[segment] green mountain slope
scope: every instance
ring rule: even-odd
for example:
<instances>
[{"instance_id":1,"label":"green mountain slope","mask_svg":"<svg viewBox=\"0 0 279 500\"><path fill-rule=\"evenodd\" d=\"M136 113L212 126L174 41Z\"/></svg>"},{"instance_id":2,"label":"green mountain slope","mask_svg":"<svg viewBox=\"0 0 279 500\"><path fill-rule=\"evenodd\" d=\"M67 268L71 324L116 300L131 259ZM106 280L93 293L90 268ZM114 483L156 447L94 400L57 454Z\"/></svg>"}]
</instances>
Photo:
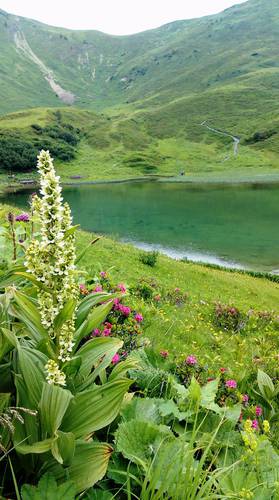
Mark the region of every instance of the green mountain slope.
<instances>
[{"instance_id":1,"label":"green mountain slope","mask_svg":"<svg viewBox=\"0 0 279 500\"><path fill-rule=\"evenodd\" d=\"M276 105L279 95L279 63L277 43L279 31L279 5L277 0L250 0L243 4L234 6L220 14L199 19L174 22L157 29L130 36L115 37L94 31L75 31L50 27L32 20L17 17L0 11L0 114L38 107L65 107L66 122L82 129L76 149L75 167L69 164L62 170L66 179L77 168L89 179L94 178L127 177L151 174L175 175L184 170L189 174L220 173L237 175L256 172L262 174L278 172L278 142L279 122ZM48 124L56 120L52 112L45 109L10 116L0 120L0 134L20 134L38 144L32 124L36 124L41 114ZM233 139L219 132L223 131L240 138L240 146L237 156L233 151ZM102 112L106 115L90 114L88 110Z\"/></svg>"}]
</instances>

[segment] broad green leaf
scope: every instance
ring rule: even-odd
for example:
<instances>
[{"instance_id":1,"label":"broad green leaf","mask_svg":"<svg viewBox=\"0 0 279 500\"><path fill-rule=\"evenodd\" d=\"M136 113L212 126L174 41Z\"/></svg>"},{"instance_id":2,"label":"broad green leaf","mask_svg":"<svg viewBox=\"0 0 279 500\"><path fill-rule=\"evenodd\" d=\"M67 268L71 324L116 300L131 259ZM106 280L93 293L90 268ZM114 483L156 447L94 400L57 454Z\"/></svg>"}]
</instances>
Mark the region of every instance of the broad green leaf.
<instances>
[{"instance_id":1,"label":"broad green leaf","mask_svg":"<svg viewBox=\"0 0 279 500\"><path fill-rule=\"evenodd\" d=\"M99 293L90 294L83 298L80 303L76 313L76 328L78 328L87 317L88 314L92 308L93 307L99 304L101 304L107 301L107 300L115 298L119 296L119 294L111 294L104 292L97 292Z\"/></svg>"},{"instance_id":2,"label":"broad green leaf","mask_svg":"<svg viewBox=\"0 0 279 500\"><path fill-rule=\"evenodd\" d=\"M4 290L8 287L18 283L18 282L22 281L22 277L21 276L17 274L16 276L15 272L17 271L18 272L23 271L26 269L22 266L15 266L15 267L8 271L2 274L1 273L0 282L0 290Z\"/></svg>"},{"instance_id":3,"label":"broad green leaf","mask_svg":"<svg viewBox=\"0 0 279 500\"><path fill-rule=\"evenodd\" d=\"M113 494L106 490L96 489L91 489L87 491L83 499L84 500L114 500L115 498L115 496Z\"/></svg>"},{"instance_id":4,"label":"broad green leaf","mask_svg":"<svg viewBox=\"0 0 279 500\"><path fill-rule=\"evenodd\" d=\"M82 390L83 390L92 384L100 373L110 364L113 357L123 344L123 342L116 338L108 338L103 337L99 338L95 338L85 343L79 350L77 354L82 360L81 366L79 371L79 375L82 383L77 386ZM92 368L96 369L90 374Z\"/></svg>"},{"instance_id":5,"label":"broad green leaf","mask_svg":"<svg viewBox=\"0 0 279 500\"><path fill-rule=\"evenodd\" d=\"M113 369L109 377L109 381L111 381L121 377L125 377L126 376L128 371L132 369L136 369L138 366L138 361L135 359L129 359L129 358L124 361L117 363Z\"/></svg>"},{"instance_id":6,"label":"broad green leaf","mask_svg":"<svg viewBox=\"0 0 279 500\"><path fill-rule=\"evenodd\" d=\"M141 466L146 470L147 470L163 442L176 439L168 427L161 425L157 425L136 419L130 421L121 423L118 428L116 434L116 445L117 451L121 452L126 458Z\"/></svg>"},{"instance_id":7,"label":"broad green leaf","mask_svg":"<svg viewBox=\"0 0 279 500\"><path fill-rule=\"evenodd\" d=\"M15 429L14 438L14 442L18 444L32 444L42 440L42 438L39 434L39 430L38 423L36 415L31 415L24 413L24 424L16 420L14 421ZM16 374L14 375L17 397L17 405L26 408L36 410L35 403L31 404L30 399L30 392L27 388L22 375Z\"/></svg>"},{"instance_id":8,"label":"broad green leaf","mask_svg":"<svg viewBox=\"0 0 279 500\"><path fill-rule=\"evenodd\" d=\"M6 407L7 408L8 405L10 400L11 394L9 393L0 393L0 415Z\"/></svg>"},{"instance_id":9,"label":"broad green leaf","mask_svg":"<svg viewBox=\"0 0 279 500\"><path fill-rule=\"evenodd\" d=\"M41 398L39 404L40 417L42 425L42 431L51 436L57 431L61 424L62 420L70 402L73 397L70 391L53 384L44 383Z\"/></svg>"},{"instance_id":10,"label":"broad green leaf","mask_svg":"<svg viewBox=\"0 0 279 500\"><path fill-rule=\"evenodd\" d=\"M10 330L3 328L1 329L0 330L0 361L9 352L14 348L14 339L13 334ZM6 334L4 333L7 332Z\"/></svg>"},{"instance_id":11,"label":"broad green leaf","mask_svg":"<svg viewBox=\"0 0 279 500\"><path fill-rule=\"evenodd\" d=\"M66 465L70 465L74 456L76 443L74 433L65 433L61 431L57 431L57 439L53 442L51 450L54 458L60 463Z\"/></svg>"},{"instance_id":12,"label":"broad green leaf","mask_svg":"<svg viewBox=\"0 0 279 500\"><path fill-rule=\"evenodd\" d=\"M39 454L45 453L50 450L53 442L56 438L50 438L43 441L38 442L28 445L30 444L21 443L15 444L15 448L18 453L23 454L23 455L32 453Z\"/></svg>"},{"instance_id":13,"label":"broad green leaf","mask_svg":"<svg viewBox=\"0 0 279 500\"><path fill-rule=\"evenodd\" d=\"M23 278L28 281L29 281L35 285L35 286L48 292L50 291L48 287L40 281L39 281L31 274L27 272L14 272L15 276L20 276L18 277Z\"/></svg>"},{"instance_id":14,"label":"broad green leaf","mask_svg":"<svg viewBox=\"0 0 279 500\"><path fill-rule=\"evenodd\" d=\"M188 389L188 395L189 399L195 403L199 403L201 399L201 388L199 384L195 378L193 377L192 376L191 382Z\"/></svg>"},{"instance_id":15,"label":"broad green leaf","mask_svg":"<svg viewBox=\"0 0 279 500\"><path fill-rule=\"evenodd\" d=\"M63 484L58 486L52 474L46 473L40 480L37 487L30 485L25 484L21 489L21 494L22 500L74 500L75 496L75 488L72 482L68 481L64 482Z\"/></svg>"},{"instance_id":16,"label":"broad green leaf","mask_svg":"<svg viewBox=\"0 0 279 500\"><path fill-rule=\"evenodd\" d=\"M268 401L269 401L274 397L275 393L275 388L273 383L270 377L266 373L259 369L258 371L257 378L259 389L263 397Z\"/></svg>"},{"instance_id":17,"label":"broad green leaf","mask_svg":"<svg viewBox=\"0 0 279 500\"><path fill-rule=\"evenodd\" d=\"M66 321L72 318L76 307L76 301L72 299L68 300L70 301L67 301L63 308L56 317L54 321L54 328L56 331L59 330Z\"/></svg>"},{"instance_id":18,"label":"broad green leaf","mask_svg":"<svg viewBox=\"0 0 279 500\"><path fill-rule=\"evenodd\" d=\"M88 316L86 320L82 324L78 330L76 331L74 339L77 347L81 340L95 329L99 327L105 320L107 316L111 310L113 306L113 300L112 300L95 308L93 310Z\"/></svg>"},{"instance_id":19,"label":"broad green leaf","mask_svg":"<svg viewBox=\"0 0 279 500\"><path fill-rule=\"evenodd\" d=\"M103 478L106 472L110 456L113 450L110 445L101 443L79 443L76 448L75 454L72 462L70 466L64 469L61 465L55 465L49 468L54 475L59 483L67 479L71 480L75 486L75 493L77 494L93 486L95 483Z\"/></svg>"},{"instance_id":20,"label":"broad green leaf","mask_svg":"<svg viewBox=\"0 0 279 500\"><path fill-rule=\"evenodd\" d=\"M11 308L11 313L23 322L27 328L29 332L31 337L38 342L42 340L43 338L47 338L48 334L44 327L42 326L40 313L33 300L22 292L16 291L14 295L15 304Z\"/></svg>"},{"instance_id":21,"label":"broad green leaf","mask_svg":"<svg viewBox=\"0 0 279 500\"><path fill-rule=\"evenodd\" d=\"M218 390L219 380L218 378L215 379L209 382L204 386L201 389L201 405L206 408L209 408L211 404L215 402L216 395Z\"/></svg>"},{"instance_id":22,"label":"broad green leaf","mask_svg":"<svg viewBox=\"0 0 279 500\"><path fill-rule=\"evenodd\" d=\"M7 328L2 328L1 331L8 341L13 347L17 347L18 345L18 340L16 336L12 330L8 330Z\"/></svg>"},{"instance_id":23,"label":"broad green leaf","mask_svg":"<svg viewBox=\"0 0 279 500\"><path fill-rule=\"evenodd\" d=\"M91 389L78 394L72 399L67 410L60 429L65 432L73 432L77 438L86 436L110 424L115 418L119 411L125 394L132 382L131 380L125 379L117 379L117 380L101 386L96 386Z\"/></svg>"},{"instance_id":24,"label":"broad green leaf","mask_svg":"<svg viewBox=\"0 0 279 500\"><path fill-rule=\"evenodd\" d=\"M32 409L37 409L39 402L41 398L43 386L45 382L46 378L46 373L45 366L48 360L47 356L36 350L31 348L21 346L23 347L18 347L19 371L23 378L25 385L26 391L28 391L28 395Z\"/></svg>"}]
</instances>

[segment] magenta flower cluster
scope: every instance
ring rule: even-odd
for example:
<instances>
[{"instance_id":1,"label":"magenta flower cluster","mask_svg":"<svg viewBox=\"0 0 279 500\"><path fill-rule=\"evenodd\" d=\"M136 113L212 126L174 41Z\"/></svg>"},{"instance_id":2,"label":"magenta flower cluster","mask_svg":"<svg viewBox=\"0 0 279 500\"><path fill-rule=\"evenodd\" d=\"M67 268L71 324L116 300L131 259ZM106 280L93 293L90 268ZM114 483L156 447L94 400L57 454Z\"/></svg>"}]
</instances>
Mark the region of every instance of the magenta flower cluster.
<instances>
[{"instance_id":1,"label":"magenta flower cluster","mask_svg":"<svg viewBox=\"0 0 279 500\"><path fill-rule=\"evenodd\" d=\"M193 366L197 364L197 358L193 355L188 355L185 361L186 363L187 364L191 366Z\"/></svg>"},{"instance_id":2,"label":"magenta flower cluster","mask_svg":"<svg viewBox=\"0 0 279 500\"><path fill-rule=\"evenodd\" d=\"M14 220L21 222L29 222L30 218L29 219L29 214L27 213L22 213L14 218L16 219Z\"/></svg>"},{"instance_id":3,"label":"magenta flower cluster","mask_svg":"<svg viewBox=\"0 0 279 500\"><path fill-rule=\"evenodd\" d=\"M230 380L227 380L225 385L226 385L227 388L231 389L235 389L237 388L237 384L236 380L232 379L228 379Z\"/></svg>"},{"instance_id":4,"label":"magenta flower cluster","mask_svg":"<svg viewBox=\"0 0 279 500\"><path fill-rule=\"evenodd\" d=\"M125 316L128 317L130 315L131 311L130 307L128 306L126 306L120 303L119 299L114 299L114 310L119 311Z\"/></svg>"}]
</instances>

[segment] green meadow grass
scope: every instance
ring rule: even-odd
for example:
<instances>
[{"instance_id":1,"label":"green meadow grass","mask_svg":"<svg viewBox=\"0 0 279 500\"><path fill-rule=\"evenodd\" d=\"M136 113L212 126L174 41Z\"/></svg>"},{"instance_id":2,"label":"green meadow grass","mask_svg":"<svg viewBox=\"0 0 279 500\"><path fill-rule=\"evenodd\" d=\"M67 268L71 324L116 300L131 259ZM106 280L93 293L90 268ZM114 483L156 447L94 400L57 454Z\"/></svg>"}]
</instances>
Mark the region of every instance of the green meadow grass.
<instances>
[{"instance_id":1,"label":"green meadow grass","mask_svg":"<svg viewBox=\"0 0 279 500\"><path fill-rule=\"evenodd\" d=\"M213 321L213 312L216 303L229 304L238 308L245 313L251 310L258 311L272 311L278 314L279 285L263 278L256 278L237 272L209 268L205 266L188 262L176 261L162 255L159 256L156 266L152 268L142 263L139 258L141 252L132 246L103 237L89 249L80 265L92 276L103 270L109 271L115 281L127 283L132 288L143 278L153 279L157 284L159 291L173 291L177 286L189 296L183 306L175 306L163 301L155 305L133 297L127 297L127 303L131 303L143 313L145 318L145 334L158 349L166 349L173 355L182 359L189 354L195 354L202 363L214 368L224 366L231 368L238 377L256 369L255 359L259 360L260 366L275 369L279 350L278 331L270 324L261 329L255 325L247 331L236 333L225 332L215 327ZM78 235L78 246L80 250L91 241L94 236L79 230Z\"/></svg>"}]
</instances>

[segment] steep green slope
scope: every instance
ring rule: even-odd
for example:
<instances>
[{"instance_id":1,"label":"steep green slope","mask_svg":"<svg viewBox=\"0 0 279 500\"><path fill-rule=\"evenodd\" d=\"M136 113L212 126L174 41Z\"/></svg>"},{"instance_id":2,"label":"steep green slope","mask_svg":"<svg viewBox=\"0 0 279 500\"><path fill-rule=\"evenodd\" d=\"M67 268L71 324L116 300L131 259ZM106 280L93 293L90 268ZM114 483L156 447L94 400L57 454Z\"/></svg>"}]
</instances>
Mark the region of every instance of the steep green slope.
<instances>
[{"instance_id":1,"label":"steep green slope","mask_svg":"<svg viewBox=\"0 0 279 500\"><path fill-rule=\"evenodd\" d=\"M234 82L240 89L244 86L278 90L279 82L276 42L279 31L279 6L276 0L250 0L220 14L199 19L174 22L157 29L130 36L111 36L95 31L74 31L50 27L34 21L10 15L0 10L1 56L0 67L2 78L1 91L6 100L2 104L2 111L12 111L32 105L57 105L57 99L48 81L50 77L67 92L73 94L72 99L76 105L95 109L106 108L110 105L151 98L153 103L159 104L174 98L225 86ZM63 96L65 101L71 102L71 96ZM16 100L15 87L19 92Z\"/></svg>"},{"instance_id":2,"label":"steep green slope","mask_svg":"<svg viewBox=\"0 0 279 500\"><path fill-rule=\"evenodd\" d=\"M220 14L195 20L174 22L157 29L135 35L122 37L111 36L95 31L74 31L50 27L34 21L13 16L0 11L0 78L0 113L38 106L51 107L64 106L63 122L81 129L74 162L59 166L64 180L79 172L86 180L135 177L145 175L177 175L183 170L189 175L221 175L230 178L278 173L278 140L279 122L276 105L279 95L279 66L276 41L279 33L279 5L276 0L250 0ZM30 112L16 113L0 120L0 136L15 135L38 146L48 146L43 135L39 137L32 125L39 124L41 119L52 126L56 119L51 110L41 109ZM234 154L233 139L219 132L223 131L241 139L238 154ZM78 111L77 107L106 112L102 115L87 111Z\"/></svg>"}]
</instances>

